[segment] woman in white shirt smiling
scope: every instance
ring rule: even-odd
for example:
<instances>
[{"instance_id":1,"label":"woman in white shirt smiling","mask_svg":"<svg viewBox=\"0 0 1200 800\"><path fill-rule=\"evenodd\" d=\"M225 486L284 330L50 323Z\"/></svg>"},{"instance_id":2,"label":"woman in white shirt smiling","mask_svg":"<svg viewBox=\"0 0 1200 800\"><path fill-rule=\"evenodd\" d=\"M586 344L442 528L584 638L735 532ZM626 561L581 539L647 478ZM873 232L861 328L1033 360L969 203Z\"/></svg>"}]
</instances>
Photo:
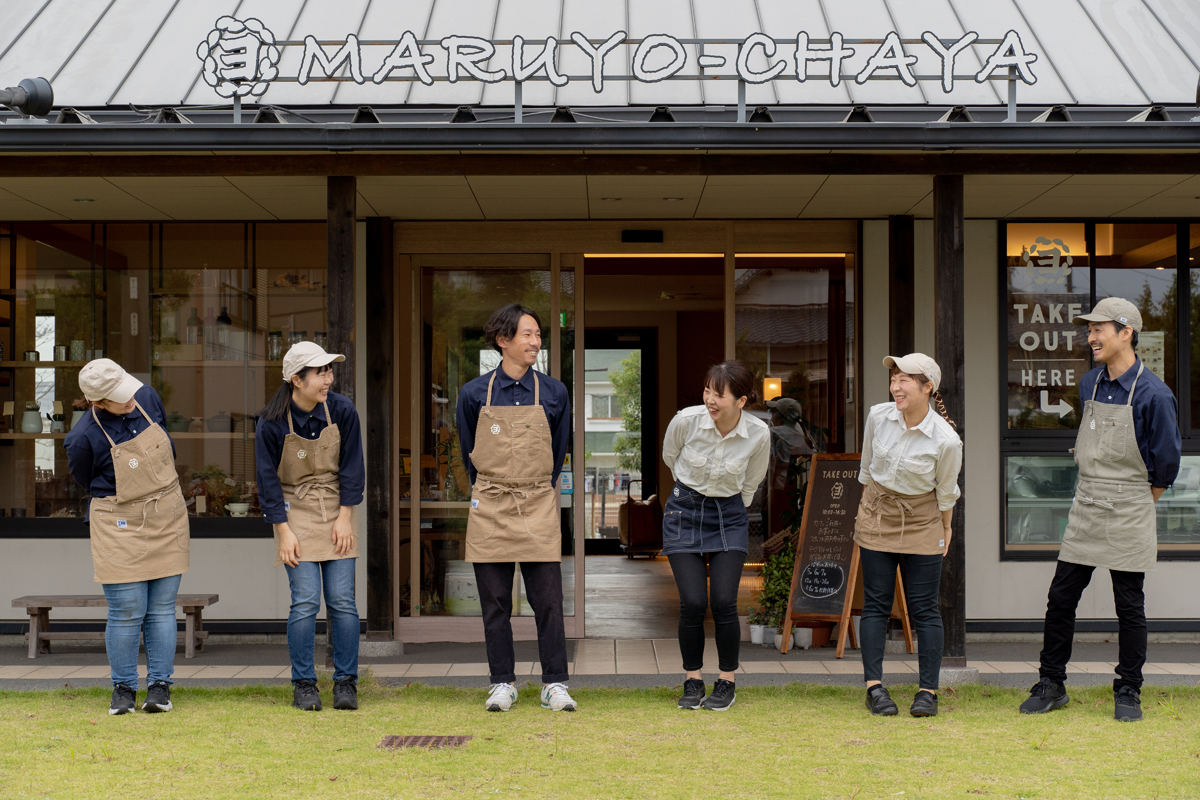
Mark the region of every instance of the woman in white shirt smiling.
<instances>
[{"instance_id":1,"label":"woman in white shirt smiling","mask_svg":"<svg viewBox=\"0 0 1200 800\"><path fill-rule=\"evenodd\" d=\"M962 458L962 443L938 393L941 371L935 361L927 355L916 353L901 357L888 356L882 363L891 370L890 391L895 401L872 406L865 423L859 481L866 485L857 516L854 539L860 548L865 603L861 620L861 644L867 690L866 705L873 714L889 716L899 713L882 682L882 666L888 622L893 604L897 565L901 569L909 614L915 623L919 644L919 688L909 712L914 716L937 715L937 693L943 643L943 626L938 604L942 560L950 545L952 509L959 496L958 479Z\"/></svg>"},{"instance_id":2,"label":"woman in white shirt smiling","mask_svg":"<svg viewBox=\"0 0 1200 800\"><path fill-rule=\"evenodd\" d=\"M748 516L746 511L766 473L769 455L769 428L763 421L742 410L758 401L753 373L740 361L727 361L711 367L705 377L704 404L680 410L669 425L664 439L663 458L676 480L663 512L663 554L668 556L680 595L679 641L686 677L679 708L724 711L734 704L740 641L740 624L737 612L737 593L748 548ZM703 679L704 620L711 596L720 673L710 696L706 697Z\"/></svg>"}]
</instances>

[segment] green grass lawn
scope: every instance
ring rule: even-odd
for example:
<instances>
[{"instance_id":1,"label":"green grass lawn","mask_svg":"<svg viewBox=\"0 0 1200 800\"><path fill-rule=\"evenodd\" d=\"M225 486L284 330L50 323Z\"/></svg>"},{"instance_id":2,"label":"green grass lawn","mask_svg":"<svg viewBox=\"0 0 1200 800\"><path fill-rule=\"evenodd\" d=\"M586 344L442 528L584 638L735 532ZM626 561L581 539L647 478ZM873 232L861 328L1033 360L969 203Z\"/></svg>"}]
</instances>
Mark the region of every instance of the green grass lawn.
<instances>
[{"instance_id":1,"label":"green grass lawn","mask_svg":"<svg viewBox=\"0 0 1200 800\"><path fill-rule=\"evenodd\" d=\"M49 692L0 692L0 797L7 798L437 798L450 797L577 798L917 798L950 797L1045 798L1200 797L1200 692L1197 687L1145 690L1143 723L1123 724L1113 721L1111 690L1073 688L1069 707L1042 717L1021 716L1015 711L1025 692L980 686L943 693L939 717L921 720L905 715L915 686L892 686L903 716L873 719L864 708L862 690L806 684L741 689L736 706L726 713L677 710L671 690L576 689L580 712L555 714L539 708L535 686L525 685L515 710L503 715L483 712L484 691L413 685L389 689L367 679L362 684L360 712L333 712L325 680L326 711L306 714L290 708L290 687L184 688L174 691L175 710L167 714L107 716L108 690L67 688ZM376 745L387 734L455 734L475 737L462 749L385 751Z\"/></svg>"}]
</instances>

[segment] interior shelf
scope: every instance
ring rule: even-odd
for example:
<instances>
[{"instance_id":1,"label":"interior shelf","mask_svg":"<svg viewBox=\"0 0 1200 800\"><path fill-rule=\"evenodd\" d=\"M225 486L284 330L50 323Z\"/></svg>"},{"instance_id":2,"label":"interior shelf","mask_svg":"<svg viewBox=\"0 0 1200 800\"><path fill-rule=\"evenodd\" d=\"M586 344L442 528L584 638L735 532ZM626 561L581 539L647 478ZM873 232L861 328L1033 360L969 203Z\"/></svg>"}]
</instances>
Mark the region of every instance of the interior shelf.
<instances>
[{"instance_id":1,"label":"interior shelf","mask_svg":"<svg viewBox=\"0 0 1200 800\"><path fill-rule=\"evenodd\" d=\"M25 433L17 432L15 433L0 433L0 440L30 440L45 439L49 440L58 439L65 439L66 432L50 433Z\"/></svg>"},{"instance_id":2,"label":"interior shelf","mask_svg":"<svg viewBox=\"0 0 1200 800\"><path fill-rule=\"evenodd\" d=\"M22 361L6 361L0 362L0 368L56 368L81 367L88 363L87 361Z\"/></svg>"}]
</instances>

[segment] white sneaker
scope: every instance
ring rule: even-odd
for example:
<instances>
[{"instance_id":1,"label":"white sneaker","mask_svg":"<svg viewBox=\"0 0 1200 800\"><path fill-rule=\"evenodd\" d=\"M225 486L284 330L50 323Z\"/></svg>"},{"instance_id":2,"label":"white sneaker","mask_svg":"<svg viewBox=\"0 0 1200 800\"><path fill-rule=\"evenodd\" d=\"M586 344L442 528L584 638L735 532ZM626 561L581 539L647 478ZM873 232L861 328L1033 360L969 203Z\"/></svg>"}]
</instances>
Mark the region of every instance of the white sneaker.
<instances>
[{"instance_id":1,"label":"white sneaker","mask_svg":"<svg viewBox=\"0 0 1200 800\"><path fill-rule=\"evenodd\" d=\"M489 695L485 703L486 710L490 712L507 712L518 700L518 693L514 684L506 683L491 684Z\"/></svg>"},{"instance_id":2,"label":"white sneaker","mask_svg":"<svg viewBox=\"0 0 1200 800\"><path fill-rule=\"evenodd\" d=\"M551 683L543 686L540 696L542 707L554 711L564 711L573 712L577 710L577 703L569 695L566 685L562 683Z\"/></svg>"}]
</instances>

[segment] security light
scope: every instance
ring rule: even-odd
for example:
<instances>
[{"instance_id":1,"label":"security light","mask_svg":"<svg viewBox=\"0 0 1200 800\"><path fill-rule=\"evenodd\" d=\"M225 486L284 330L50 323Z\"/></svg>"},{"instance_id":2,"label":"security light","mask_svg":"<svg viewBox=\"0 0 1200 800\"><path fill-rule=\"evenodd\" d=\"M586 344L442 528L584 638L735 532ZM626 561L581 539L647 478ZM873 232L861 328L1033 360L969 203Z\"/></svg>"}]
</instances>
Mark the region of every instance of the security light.
<instances>
[{"instance_id":1,"label":"security light","mask_svg":"<svg viewBox=\"0 0 1200 800\"><path fill-rule=\"evenodd\" d=\"M43 77L22 79L17 86L0 90L0 105L4 105L18 112L28 116L44 116L50 112L53 104L53 91L49 82Z\"/></svg>"}]
</instances>

